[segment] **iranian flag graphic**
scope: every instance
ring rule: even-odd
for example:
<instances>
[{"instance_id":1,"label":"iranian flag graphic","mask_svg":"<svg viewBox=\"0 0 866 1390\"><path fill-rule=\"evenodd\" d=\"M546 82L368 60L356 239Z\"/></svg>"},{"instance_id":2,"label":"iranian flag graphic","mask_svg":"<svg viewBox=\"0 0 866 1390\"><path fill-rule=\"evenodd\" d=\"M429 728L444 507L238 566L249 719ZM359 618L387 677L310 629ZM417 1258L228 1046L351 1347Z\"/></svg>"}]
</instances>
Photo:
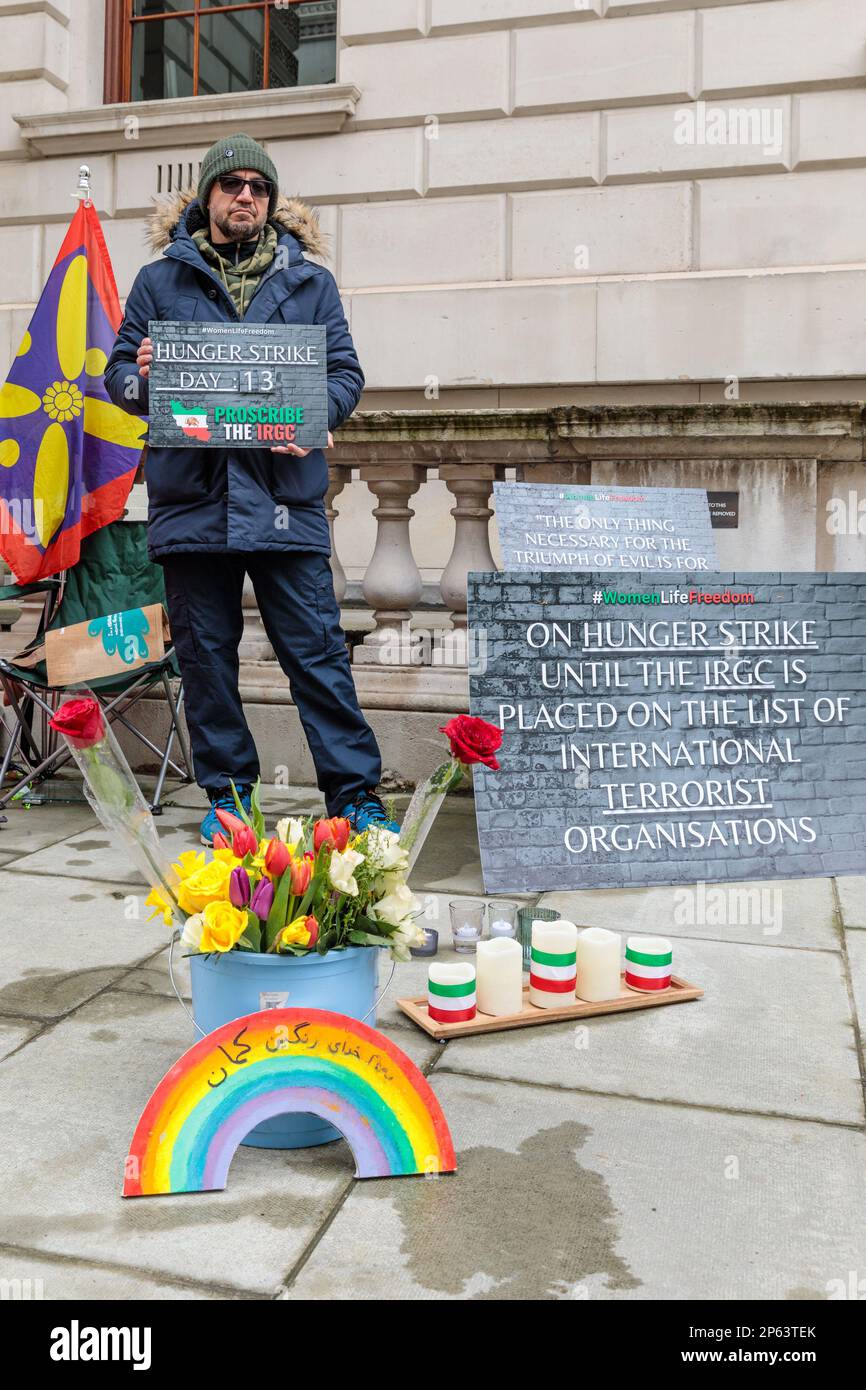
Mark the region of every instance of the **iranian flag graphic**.
<instances>
[{"instance_id":1,"label":"iranian flag graphic","mask_svg":"<svg viewBox=\"0 0 866 1390\"><path fill-rule=\"evenodd\" d=\"M208 425L206 409L201 407L187 407L176 401L171 401L171 408L176 424L186 436L197 439L203 442L208 442L211 437Z\"/></svg>"}]
</instances>

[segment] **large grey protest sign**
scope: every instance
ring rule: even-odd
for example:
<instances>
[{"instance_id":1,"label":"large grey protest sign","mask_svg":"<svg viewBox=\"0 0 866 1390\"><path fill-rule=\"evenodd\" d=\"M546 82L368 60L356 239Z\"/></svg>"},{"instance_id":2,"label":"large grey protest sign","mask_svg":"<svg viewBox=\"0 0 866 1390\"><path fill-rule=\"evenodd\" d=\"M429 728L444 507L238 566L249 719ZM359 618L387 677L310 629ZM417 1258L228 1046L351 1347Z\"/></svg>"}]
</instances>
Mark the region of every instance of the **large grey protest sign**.
<instances>
[{"instance_id":1,"label":"large grey protest sign","mask_svg":"<svg viewBox=\"0 0 866 1390\"><path fill-rule=\"evenodd\" d=\"M471 711L504 729L499 772L476 768L475 798L485 889L490 893L866 873L866 574L724 573L685 583L593 572L583 575L472 574L469 581L469 618L475 649L486 653L484 667L471 676Z\"/></svg>"},{"instance_id":2,"label":"large grey protest sign","mask_svg":"<svg viewBox=\"0 0 866 1390\"><path fill-rule=\"evenodd\" d=\"M271 448L292 443L307 448L326 447L328 428L326 326L155 321L148 326L155 350L149 384L149 444L155 447Z\"/></svg>"},{"instance_id":3,"label":"large grey protest sign","mask_svg":"<svg viewBox=\"0 0 866 1390\"><path fill-rule=\"evenodd\" d=\"M671 575L708 572L717 569L715 542L706 491L699 489L643 488L636 492L624 488L495 482L494 487L496 518L505 571L606 569L612 572L654 571Z\"/></svg>"}]
</instances>

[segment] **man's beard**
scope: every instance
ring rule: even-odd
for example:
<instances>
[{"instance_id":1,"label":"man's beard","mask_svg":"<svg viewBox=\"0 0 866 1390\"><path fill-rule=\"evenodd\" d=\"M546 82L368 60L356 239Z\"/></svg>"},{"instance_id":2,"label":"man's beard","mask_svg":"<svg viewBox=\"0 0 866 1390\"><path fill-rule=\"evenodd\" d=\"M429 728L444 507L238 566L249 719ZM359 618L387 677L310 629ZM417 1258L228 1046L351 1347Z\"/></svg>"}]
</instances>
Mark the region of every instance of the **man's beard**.
<instances>
[{"instance_id":1,"label":"man's beard","mask_svg":"<svg viewBox=\"0 0 866 1390\"><path fill-rule=\"evenodd\" d=\"M267 213L263 213L260 218L250 219L241 218L238 222L231 220L236 214L212 215L214 224L220 233L229 241L240 243L253 240L259 237L267 221Z\"/></svg>"}]
</instances>

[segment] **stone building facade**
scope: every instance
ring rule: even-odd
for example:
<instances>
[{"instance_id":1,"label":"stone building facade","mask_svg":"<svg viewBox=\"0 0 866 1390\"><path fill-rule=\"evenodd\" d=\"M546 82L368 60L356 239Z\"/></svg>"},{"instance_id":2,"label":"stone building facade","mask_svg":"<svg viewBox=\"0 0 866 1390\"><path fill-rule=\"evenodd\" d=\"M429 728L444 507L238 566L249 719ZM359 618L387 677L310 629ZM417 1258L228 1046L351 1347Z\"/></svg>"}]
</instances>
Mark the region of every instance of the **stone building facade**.
<instances>
[{"instance_id":1,"label":"stone building facade","mask_svg":"<svg viewBox=\"0 0 866 1390\"><path fill-rule=\"evenodd\" d=\"M267 144L285 187L317 207L367 382L362 411L387 413L349 427L338 441L335 541L350 598L361 593L379 537L404 547L393 578L366 585L365 602L380 613L405 614L484 560L488 481L503 476L714 486L740 492L740 529L724 536L725 565L754 565L757 545L772 568L866 568L866 514L859 404L866 384L866 7L856 0L274 0L267 56L256 51L264 2L236 13L235 28L218 30L204 0L192 0L160 52L158 0L0 0L0 370L13 355L71 215L79 165L86 160L122 296L148 254L143 235L152 199L194 179L202 153L218 134L242 128ZM588 413L570 424L564 453L556 415L564 410ZM828 506L849 508L841 533L827 529Z\"/></svg>"}]
</instances>

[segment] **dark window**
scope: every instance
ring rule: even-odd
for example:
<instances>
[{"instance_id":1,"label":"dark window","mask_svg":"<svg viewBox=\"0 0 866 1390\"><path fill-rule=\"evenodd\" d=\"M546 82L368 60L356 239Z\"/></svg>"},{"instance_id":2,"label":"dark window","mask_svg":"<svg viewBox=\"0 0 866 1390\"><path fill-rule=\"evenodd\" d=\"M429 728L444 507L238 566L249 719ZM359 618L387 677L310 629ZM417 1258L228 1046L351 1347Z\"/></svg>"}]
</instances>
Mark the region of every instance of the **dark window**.
<instances>
[{"instance_id":1,"label":"dark window","mask_svg":"<svg viewBox=\"0 0 866 1390\"><path fill-rule=\"evenodd\" d=\"M336 74L336 0L106 0L106 52L105 97L106 102L151 100L334 82Z\"/></svg>"}]
</instances>

